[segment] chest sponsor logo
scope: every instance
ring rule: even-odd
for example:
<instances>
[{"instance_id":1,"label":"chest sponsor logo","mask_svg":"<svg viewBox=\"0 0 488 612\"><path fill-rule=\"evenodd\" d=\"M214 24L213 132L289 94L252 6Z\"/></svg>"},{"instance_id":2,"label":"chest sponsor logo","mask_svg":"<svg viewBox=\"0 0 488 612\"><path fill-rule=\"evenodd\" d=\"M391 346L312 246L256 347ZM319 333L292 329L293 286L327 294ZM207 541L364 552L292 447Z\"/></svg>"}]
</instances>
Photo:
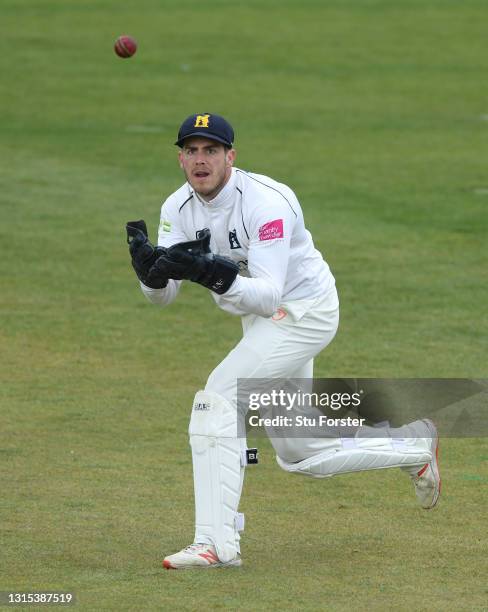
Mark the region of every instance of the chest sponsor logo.
<instances>
[{"instance_id":1,"label":"chest sponsor logo","mask_svg":"<svg viewBox=\"0 0 488 612\"><path fill-rule=\"evenodd\" d=\"M283 219L276 219L265 224L260 227L258 231L259 241L264 241L276 239L283 238L284 234L283 225Z\"/></svg>"},{"instance_id":2,"label":"chest sponsor logo","mask_svg":"<svg viewBox=\"0 0 488 612\"><path fill-rule=\"evenodd\" d=\"M234 230L230 231L229 232L229 237L230 249L235 249L242 248L237 237L237 232L235 228Z\"/></svg>"}]
</instances>

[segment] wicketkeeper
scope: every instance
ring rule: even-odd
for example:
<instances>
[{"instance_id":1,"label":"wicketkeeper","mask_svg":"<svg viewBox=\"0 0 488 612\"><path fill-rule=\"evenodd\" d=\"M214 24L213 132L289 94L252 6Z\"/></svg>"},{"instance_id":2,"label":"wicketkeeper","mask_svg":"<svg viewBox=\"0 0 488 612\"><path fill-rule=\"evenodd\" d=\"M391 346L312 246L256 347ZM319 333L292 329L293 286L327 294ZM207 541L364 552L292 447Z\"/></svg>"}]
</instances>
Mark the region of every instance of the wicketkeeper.
<instances>
[{"instance_id":1,"label":"wicketkeeper","mask_svg":"<svg viewBox=\"0 0 488 612\"><path fill-rule=\"evenodd\" d=\"M236 379L258 378L309 379L313 378L313 359L335 337L339 320L339 304L333 275L320 253L315 249L310 232L306 229L300 204L291 188L268 177L235 169L234 130L223 117L208 113L191 115L181 125L177 140L179 164L186 177L185 183L162 204L157 247L151 245L143 220L126 224L132 263L148 301L165 307L175 299L183 280L195 282L208 289L220 308L242 318L243 337L210 375L204 389L196 392L189 429L193 465L196 523L194 542L179 552L166 557L162 564L169 569L227 567L241 565L239 532L243 527L243 517L238 511L245 469L249 459L245 437L238 435L241 414L237 410ZM320 478L348 472L399 466L411 476L421 507L431 508L436 504L441 488L437 459L438 437L434 424L422 419L397 430L365 428L353 438L271 438L279 466L288 472Z\"/></svg>"}]
</instances>

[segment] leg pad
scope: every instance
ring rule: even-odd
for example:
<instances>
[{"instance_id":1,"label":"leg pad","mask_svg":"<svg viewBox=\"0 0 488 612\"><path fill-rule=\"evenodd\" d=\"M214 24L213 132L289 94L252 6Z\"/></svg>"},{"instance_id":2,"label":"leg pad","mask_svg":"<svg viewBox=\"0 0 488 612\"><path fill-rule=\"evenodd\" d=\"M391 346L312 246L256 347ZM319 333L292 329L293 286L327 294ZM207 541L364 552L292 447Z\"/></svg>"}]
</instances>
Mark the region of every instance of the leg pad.
<instances>
[{"instance_id":1,"label":"leg pad","mask_svg":"<svg viewBox=\"0 0 488 612\"><path fill-rule=\"evenodd\" d=\"M214 545L221 562L229 562L239 554L239 519L237 511L242 487L242 453L246 447L246 439L237 437L237 410L225 397L210 391L198 391L195 397L189 431L193 462L196 516L196 530L195 541L211 541Z\"/></svg>"}]
</instances>

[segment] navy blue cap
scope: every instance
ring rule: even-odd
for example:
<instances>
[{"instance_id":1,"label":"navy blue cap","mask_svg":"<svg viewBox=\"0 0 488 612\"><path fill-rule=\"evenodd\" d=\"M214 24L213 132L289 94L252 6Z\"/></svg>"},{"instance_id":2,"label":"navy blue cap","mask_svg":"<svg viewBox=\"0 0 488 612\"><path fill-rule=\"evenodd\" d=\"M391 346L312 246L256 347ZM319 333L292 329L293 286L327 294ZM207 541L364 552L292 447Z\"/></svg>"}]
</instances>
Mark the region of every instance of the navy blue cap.
<instances>
[{"instance_id":1,"label":"navy blue cap","mask_svg":"<svg viewBox=\"0 0 488 612\"><path fill-rule=\"evenodd\" d=\"M182 147L185 139L189 137L200 136L217 141L229 147L233 147L234 133L232 126L221 116L215 114L205 113L200 114L195 114L187 117L180 127L178 134L178 139L175 145Z\"/></svg>"}]
</instances>

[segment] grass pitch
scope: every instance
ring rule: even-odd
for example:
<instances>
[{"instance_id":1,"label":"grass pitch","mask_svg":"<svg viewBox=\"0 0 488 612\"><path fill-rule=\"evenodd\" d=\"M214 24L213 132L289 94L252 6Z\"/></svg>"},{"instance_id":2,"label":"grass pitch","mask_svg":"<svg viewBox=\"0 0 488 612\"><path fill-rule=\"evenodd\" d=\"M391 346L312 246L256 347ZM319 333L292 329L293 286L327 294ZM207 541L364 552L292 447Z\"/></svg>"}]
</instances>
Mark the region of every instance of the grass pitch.
<instances>
[{"instance_id":1,"label":"grass pitch","mask_svg":"<svg viewBox=\"0 0 488 612\"><path fill-rule=\"evenodd\" d=\"M243 541L244 567L235 571L196 573L162 572L160 559L191 542L193 531L192 475L186 431L193 394L240 336L239 320L217 310L203 288L185 285L176 304L164 311L145 303L129 264L124 233L125 221L144 216L154 238L162 199L182 183L172 144L181 119L198 109L228 116L237 131L238 166L287 182L301 198L307 224L336 276L341 302L341 326L335 342L316 360L316 376L487 377L486 244L488 194L486 1L408 0L249 1L240 5L220 0L142 0L137 3L107 0L3 0L1 8L0 98L1 306L1 529L0 590L73 590L83 610L282 610L487 610L485 521L488 448L485 439L445 440L442 446L443 496L435 512L418 509L409 481L394 471L346 476L318 482L288 476L276 467L269 443L260 442L261 465L248 469L242 504L248 522ZM122 61L111 50L120 33L132 34L139 42L138 54Z\"/></svg>"}]
</instances>

